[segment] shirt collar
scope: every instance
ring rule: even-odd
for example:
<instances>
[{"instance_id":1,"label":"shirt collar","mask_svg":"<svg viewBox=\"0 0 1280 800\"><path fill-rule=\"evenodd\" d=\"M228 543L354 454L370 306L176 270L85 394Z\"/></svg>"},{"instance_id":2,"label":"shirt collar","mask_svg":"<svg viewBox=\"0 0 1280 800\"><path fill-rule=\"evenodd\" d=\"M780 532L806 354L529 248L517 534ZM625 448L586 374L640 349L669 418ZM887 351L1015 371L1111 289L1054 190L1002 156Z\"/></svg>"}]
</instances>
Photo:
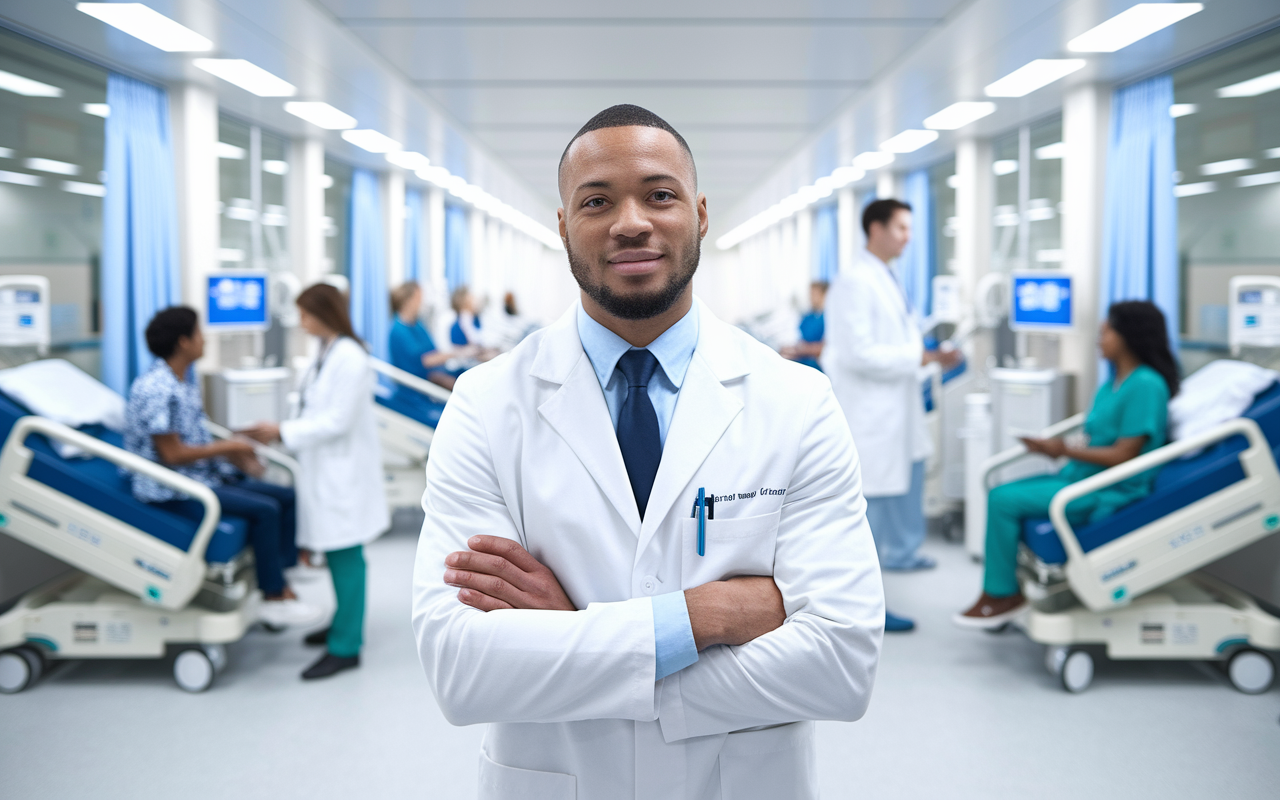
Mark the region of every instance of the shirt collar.
<instances>
[{"instance_id":1,"label":"shirt collar","mask_svg":"<svg viewBox=\"0 0 1280 800\"><path fill-rule=\"evenodd\" d=\"M677 390L681 387L697 345L699 333L699 319L695 302L689 311L678 321L665 331L646 348L656 357L664 375ZM630 344L592 318L578 302L577 310L577 326L581 342L602 387L608 386L620 357L633 348Z\"/></svg>"}]
</instances>

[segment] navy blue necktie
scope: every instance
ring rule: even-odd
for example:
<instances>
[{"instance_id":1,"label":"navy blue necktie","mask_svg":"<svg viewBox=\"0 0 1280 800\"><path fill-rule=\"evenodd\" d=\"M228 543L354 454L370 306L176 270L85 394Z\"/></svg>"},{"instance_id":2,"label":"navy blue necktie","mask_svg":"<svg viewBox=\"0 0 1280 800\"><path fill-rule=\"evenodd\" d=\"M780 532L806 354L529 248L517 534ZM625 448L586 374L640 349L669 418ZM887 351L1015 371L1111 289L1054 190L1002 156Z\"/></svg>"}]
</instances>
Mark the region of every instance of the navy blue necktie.
<instances>
[{"instance_id":1,"label":"navy blue necktie","mask_svg":"<svg viewBox=\"0 0 1280 800\"><path fill-rule=\"evenodd\" d=\"M649 350L629 350L619 360L616 367L627 382L627 393L620 410L617 428L617 438L640 515L642 520L661 458L662 446L657 416L647 390L648 384L658 366L656 358Z\"/></svg>"}]
</instances>

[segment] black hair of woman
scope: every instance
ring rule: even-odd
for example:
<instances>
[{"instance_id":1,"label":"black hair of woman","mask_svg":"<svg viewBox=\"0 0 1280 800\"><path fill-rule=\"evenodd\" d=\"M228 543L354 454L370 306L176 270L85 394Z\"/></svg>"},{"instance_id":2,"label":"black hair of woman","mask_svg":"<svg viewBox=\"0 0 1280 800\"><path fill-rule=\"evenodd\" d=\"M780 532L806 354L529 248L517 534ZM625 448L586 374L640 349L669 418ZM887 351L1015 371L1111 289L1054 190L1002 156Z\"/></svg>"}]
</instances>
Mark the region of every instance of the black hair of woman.
<instances>
[{"instance_id":1,"label":"black hair of woman","mask_svg":"<svg viewBox=\"0 0 1280 800\"><path fill-rule=\"evenodd\" d=\"M1168 387L1171 398L1177 394L1180 384L1179 367L1170 347L1166 318L1153 302L1136 300L1113 303L1109 308L1107 321L1109 325L1124 341L1126 346L1135 358L1153 369L1163 377Z\"/></svg>"}]
</instances>

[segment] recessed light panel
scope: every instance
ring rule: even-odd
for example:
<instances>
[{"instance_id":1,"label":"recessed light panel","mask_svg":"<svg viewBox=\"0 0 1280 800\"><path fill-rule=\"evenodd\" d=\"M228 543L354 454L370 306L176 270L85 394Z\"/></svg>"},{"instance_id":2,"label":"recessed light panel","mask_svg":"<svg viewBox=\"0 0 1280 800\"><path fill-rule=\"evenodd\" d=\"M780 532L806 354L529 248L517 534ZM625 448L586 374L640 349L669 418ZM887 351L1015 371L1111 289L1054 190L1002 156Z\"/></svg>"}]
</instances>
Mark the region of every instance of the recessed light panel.
<instances>
[{"instance_id":1,"label":"recessed light panel","mask_svg":"<svg viewBox=\"0 0 1280 800\"><path fill-rule=\"evenodd\" d=\"M1280 71L1276 71L1241 82L1217 89L1216 93L1219 98L1227 98L1252 97L1280 89Z\"/></svg>"},{"instance_id":2,"label":"recessed light panel","mask_svg":"<svg viewBox=\"0 0 1280 800\"><path fill-rule=\"evenodd\" d=\"M1139 3L1068 42L1068 51L1079 52L1110 53L1128 46L1162 29L1203 10L1203 5L1199 3Z\"/></svg>"},{"instance_id":3,"label":"recessed light panel","mask_svg":"<svg viewBox=\"0 0 1280 800\"><path fill-rule=\"evenodd\" d=\"M1058 80L1083 68L1087 62L1083 59L1036 59L986 87L985 94L994 97L1021 97Z\"/></svg>"},{"instance_id":4,"label":"recessed light panel","mask_svg":"<svg viewBox=\"0 0 1280 800\"><path fill-rule=\"evenodd\" d=\"M1237 158L1203 164L1200 167L1201 174L1207 176L1225 174L1245 171L1254 168L1255 163L1252 159L1242 158Z\"/></svg>"},{"instance_id":5,"label":"recessed light panel","mask_svg":"<svg viewBox=\"0 0 1280 800\"><path fill-rule=\"evenodd\" d=\"M356 130L347 130L342 133L342 138L351 143L371 153L387 153L402 149L400 143L373 129L358 129Z\"/></svg>"},{"instance_id":6,"label":"recessed light panel","mask_svg":"<svg viewBox=\"0 0 1280 800\"><path fill-rule=\"evenodd\" d=\"M996 109L996 104L989 101L962 101L951 105L924 120L925 128L936 130L956 130L993 113Z\"/></svg>"},{"instance_id":7,"label":"recessed light panel","mask_svg":"<svg viewBox=\"0 0 1280 800\"><path fill-rule=\"evenodd\" d=\"M865 152L855 157L852 161L853 166L868 171L876 170L892 163L896 159L892 153L872 151L873 152Z\"/></svg>"},{"instance_id":8,"label":"recessed light panel","mask_svg":"<svg viewBox=\"0 0 1280 800\"><path fill-rule=\"evenodd\" d=\"M297 93L296 87L271 73L243 59L224 59L198 58L193 60L193 65L247 91L261 97L274 97L291 96Z\"/></svg>"},{"instance_id":9,"label":"recessed light panel","mask_svg":"<svg viewBox=\"0 0 1280 800\"><path fill-rule=\"evenodd\" d=\"M285 111L323 129L332 130L344 130L354 128L357 123L355 118L341 111L328 103L315 101L293 101L285 103Z\"/></svg>"},{"instance_id":10,"label":"recessed light panel","mask_svg":"<svg viewBox=\"0 0 1280 800\"><path fill-rule=\"evenodd\" d=\"M213 43L207 38L184 26L141 3L83 3L77 3L77 9L157 48L170 52L204 52L213 49Z\"/></svg>"},{"instance_id":11,"label":"recessed light panel","mask_svg":"<svg viewBox=\"0 0 1280 800\"><path fill-rule=\"evenodd\" d=\"M62 175L78 175L80 171L79 165L72 163L43 158L27 158L24 162L25 167L32 170L57 174Z\"/></svg>"},{"instance_id":12,"label":"recessed light panel","mask_svg":"<svg viewBox=\"0 0 1280 800\"><path fill-rule=\"evenodd\" d=\"M880 144L880 150L889 153L908 153L913 152L937 140L940 135L934 130L927 130L911 129L902 132Z\"/></svg>"},{"instance_id":13,"label":"recessed light panel","mask_svg":"<svg viewBox=\"0 0 1280 800\"><path fill-rule=\"evenodd\" d=\"M38 81L0 69L0 89L15 93L20 95L34 97L61 97L64 93L62 88Z\"/></svg>"}]
</instances>

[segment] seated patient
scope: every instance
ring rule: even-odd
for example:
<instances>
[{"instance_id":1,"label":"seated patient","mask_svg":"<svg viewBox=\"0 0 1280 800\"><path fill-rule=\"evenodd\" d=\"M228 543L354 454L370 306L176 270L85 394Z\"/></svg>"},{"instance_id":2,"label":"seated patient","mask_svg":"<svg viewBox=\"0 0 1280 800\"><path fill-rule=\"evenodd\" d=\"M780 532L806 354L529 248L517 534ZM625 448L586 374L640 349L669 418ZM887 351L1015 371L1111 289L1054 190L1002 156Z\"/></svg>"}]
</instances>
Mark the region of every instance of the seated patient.
<instances>
[{"instance_id":1,"label":"seated patient","mask_svg":"<svg viewBox=\"0 0 1280 800\"><path fill-rule=\"evenodd\" d=\"M472 357L478 348L463 348L459 350L440 350L419 318L422 301L421 287L415 282L410 281L400 285L391 292L391 306L394 316L389 341L389 358L392 365L411 374L452 390L457 375L444 368L449 359Z\"/></svg>"},{"instance_id":2,"label":"seated patient","mask_svg":"<svg viewBox=\"0 0 1280 800\"><path fill-rule=\"evenodd\" d=\"M997 628L1021 612L1026 603L1016 578L1016 558L1024 520L1047 517L1052 497L1062 488L1166 444L1167 404L1179 387L1178 367L1170 350L1164 314L1153 304L1143 300L1113 303L1099 335L1100 352L1111 364L1113 377L1099 388L1084 426L1089 445L1076 448L1060 439L1022 439L1029 452L1070 459L1057 474L1034 476L992 488L988 501L983 591L976 604L953 619L964 627ZM1151 492L1155 478L1154 470L1134 476L1071 502L1066 512L1073 525L1100 520Z\"/></svg>"},{"instance_id":3,"label":"seated patient","mask_svg":"<svg viewBox=\"0 0 1280 800\"><path fill-rule=\"evenodd\" d=\"M292 488L270 484L247 477L245 473L262 474L251 441L214 441L204 425L204 414L200 390L189 374L192 364L203 355L204 341L194 309L173 306L157 313L144 332L148 348L157 358L149 370L131 384L126 411L125 448L131 452L164 465L211 488L219 500L223 514L245 519L254 553L258 584L264 596L261 615L264 622L278 626L306 624L318 618L318 610L300 602L285 581L283 570L297 562L295 493ZM132 492L138 500L157 504L183 516L200 519L204 506L141 474L132 474Z\"/></svg>"}]
</instances>

